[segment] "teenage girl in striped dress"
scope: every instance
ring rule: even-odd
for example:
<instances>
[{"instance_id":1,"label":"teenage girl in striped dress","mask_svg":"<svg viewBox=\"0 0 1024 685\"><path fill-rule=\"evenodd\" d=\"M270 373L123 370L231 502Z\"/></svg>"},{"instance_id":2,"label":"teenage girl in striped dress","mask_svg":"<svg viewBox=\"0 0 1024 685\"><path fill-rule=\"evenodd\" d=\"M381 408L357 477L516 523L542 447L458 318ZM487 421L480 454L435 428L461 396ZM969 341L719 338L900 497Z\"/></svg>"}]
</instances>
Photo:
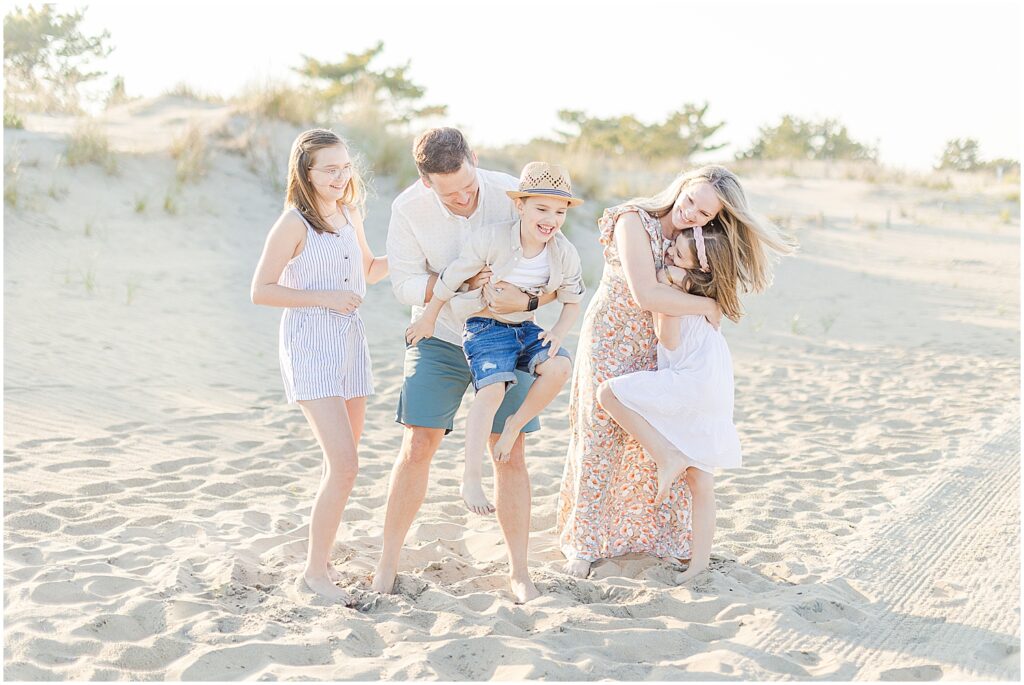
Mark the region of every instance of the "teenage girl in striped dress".
<instances>
[{"instance_id":1,"label":"teenage girl in striped dress","mask_svg":"<svg viewBox=\"0 0 1024 685\"><path fill-rule=\"evenodd\" d=\"M341 578L328 559L358 468L357 449L365 417L366 396L373 393L370 357L358 309L369 283L375 283L388 276L387 256L374 257L366 241L360 208L365 196L364 185L351 160L347 144L332 131L315 128L297 136L290 153L285 210L270 231L252 282L252 303L285 308L280 327L280 361L287 401L298 403L311 426L324 455L324 465L311 514L308 551L303 577L310 589L330 599L348 602L351 597L334 583Z\"/></svg>"}]
</instances>

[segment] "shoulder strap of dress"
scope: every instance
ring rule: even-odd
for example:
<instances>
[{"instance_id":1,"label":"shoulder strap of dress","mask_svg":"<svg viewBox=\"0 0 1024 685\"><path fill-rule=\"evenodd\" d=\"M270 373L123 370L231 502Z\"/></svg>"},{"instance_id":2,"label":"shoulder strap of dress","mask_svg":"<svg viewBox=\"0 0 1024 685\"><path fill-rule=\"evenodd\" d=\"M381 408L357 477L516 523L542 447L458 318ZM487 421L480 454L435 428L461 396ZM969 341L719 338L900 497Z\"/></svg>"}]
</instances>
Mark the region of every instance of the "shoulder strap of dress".
<instances>
[{"instance_id":1,"label":"shoulder strap of dress","mask_svg":"<svg viewBox=\"0 0 1024 685\"><path fill-rule=\"evenodd\" d=\"M298 215L305 225L308 228L306 229L311 231L316 232L310 223L302 213L297 207L292 207L292 211L293 211Z\"/></svg>"},{"instance_id":2,"label":"shoulder strap of dress","mask_svg":"<svg viewBox=\"0 0 1024 685\"><path fill-rule=\"evenodd\" d=\"M348 206L342 203L342 212L345 217L347 222L351 224L352 223L351 216L349 212Z\"/></svg>"}]
</instances>

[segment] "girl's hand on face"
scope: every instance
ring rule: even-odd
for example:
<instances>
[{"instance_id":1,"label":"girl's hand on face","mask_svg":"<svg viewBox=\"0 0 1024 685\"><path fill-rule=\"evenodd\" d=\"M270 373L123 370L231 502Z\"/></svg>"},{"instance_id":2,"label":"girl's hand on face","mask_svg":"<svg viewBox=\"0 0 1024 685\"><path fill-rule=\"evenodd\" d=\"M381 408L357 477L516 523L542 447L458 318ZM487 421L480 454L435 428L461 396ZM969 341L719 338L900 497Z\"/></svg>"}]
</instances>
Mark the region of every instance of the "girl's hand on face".
<instances>
[{"instance_id":1,"label":"girl's hand on face","mask_svg":"<svg viewBox=\"0 0 1024 685\"><path fill-rule=\"evenodd\" d=\"M362 301L362 297L351 291L329 291L326 295L325 302L325 306L332 310L346 315L352 313L358 308Z\"/></svg>"},{"instance_id":2,"label":"girl's hand on face","mask_svg":"<svg viewBox=\"0 0 1024 685\"><path fill-rule=\"evenodd\" d=\"M659 283L667 285L672 285L671 281L668 274L668 267L664 267L664 268L656 270L656 277Z\"/></svg>"}]
</instances>

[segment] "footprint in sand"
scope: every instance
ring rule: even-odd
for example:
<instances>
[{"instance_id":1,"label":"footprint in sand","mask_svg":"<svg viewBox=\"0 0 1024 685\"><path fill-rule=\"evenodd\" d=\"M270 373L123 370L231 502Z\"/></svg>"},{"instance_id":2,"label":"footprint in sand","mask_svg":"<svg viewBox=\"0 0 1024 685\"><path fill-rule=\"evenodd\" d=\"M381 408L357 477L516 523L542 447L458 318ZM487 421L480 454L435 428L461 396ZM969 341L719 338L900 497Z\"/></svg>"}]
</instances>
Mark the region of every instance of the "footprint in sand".
<instances>
[{"instance_id":1,"label":"footprint in sand","mask_svg":"<svg viewBox=\"0 0 1024 685\"><path fill-rule=\"evenodd\" d=\"M51 472L60 472L71 469L86 468L102 468L110 466L110 462L105 460L93 459L85 459L83 460L71 461L54 464L44 467L42 469Z\"/></svg>"}]
</instances>

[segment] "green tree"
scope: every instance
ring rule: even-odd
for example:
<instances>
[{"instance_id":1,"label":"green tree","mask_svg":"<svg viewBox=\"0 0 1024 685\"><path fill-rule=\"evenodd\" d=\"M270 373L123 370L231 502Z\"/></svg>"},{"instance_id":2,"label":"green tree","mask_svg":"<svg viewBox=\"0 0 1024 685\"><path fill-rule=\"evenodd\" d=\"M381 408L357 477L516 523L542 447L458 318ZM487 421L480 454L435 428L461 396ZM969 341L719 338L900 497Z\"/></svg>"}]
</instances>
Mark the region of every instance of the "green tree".
<instances>
[{"instance_id":1,"label":"green tree","mask_svg":"<svg viewBox=\"0 0 1024 685\"><path fill-rule=\"evenodd\" d=\"M877 161L877 148L852 140L846 126L833 119L825 119L817 122L803 119L788 114L783 116L779 124L775 126L762 126L757 137L751 147L737 155L739 158L758 159L860 160Z\"/></svg>"},{"instance_id":2,"label":"green tree","mask_svg":"<svg viewBox=\"0 0 1024 685\"><path fill-rule=\"evenodd\" d=\"M57 112L81 112L79 86L103 75L103 71L91 70L90 61L107 57L113 48L106 44L110 37L107 31L94 36L87 36L79 29L86 10L79 10L64 14L57 13L54 4L48 3L37 9L31 6L24 10L16 7L4 17L4 51L5 105L34 111Z\"/></svg>"},{"instance_id":3,"label":"green tree","mask_svg":"<svg viewBox=\"0 0 1024 685\"><path fill-rule=\"evenodd\" d=\"M411 81L407 74L410 64L378 70L371 68L371 63L383 52L383 42L378 42L375 46L361 53L347 53L343 61L332 63L324 62L302 55L303 64L295 70L307 79L321 86L319 94L327 108L343 115L348 108L360 107L384 111L388 120L382 123L407 123L418 118L445 114L448 108L443 105L423 106L418 103L425 94L425 89Z\"/></svg>"},{"instance_id":4,"label":"green tree","mask_svg":"<svg viewBox=\"0 0 1024 685\"><path fill-rule=\"evenodd\" d=\"M697 153L720 149L725 144L712 144L708 141L725 123L710 123L705 120L708 108L706 103L702 106L687 104L681 109L668 115L664 121L648 125L631 115L606 118L591 117L578 110L562 110L557 113L561 122L570 126L570 130L559 130L560 142L570 149L585 149L618 155L625 154L635 154L650 159L676 158L687 159Z\"/></svg>"},{"instance_id":5,"label":"green tree","mask_svg":"<svg viewBox=\"0 0 1024 685\"><path fill-rule=\"evenodd\" d=\"M956 139L948 140L939 162L936 167L943 170L974 171L983 166L980 156L978 140L972 138Z\"/></svg>"}]
</instances>

